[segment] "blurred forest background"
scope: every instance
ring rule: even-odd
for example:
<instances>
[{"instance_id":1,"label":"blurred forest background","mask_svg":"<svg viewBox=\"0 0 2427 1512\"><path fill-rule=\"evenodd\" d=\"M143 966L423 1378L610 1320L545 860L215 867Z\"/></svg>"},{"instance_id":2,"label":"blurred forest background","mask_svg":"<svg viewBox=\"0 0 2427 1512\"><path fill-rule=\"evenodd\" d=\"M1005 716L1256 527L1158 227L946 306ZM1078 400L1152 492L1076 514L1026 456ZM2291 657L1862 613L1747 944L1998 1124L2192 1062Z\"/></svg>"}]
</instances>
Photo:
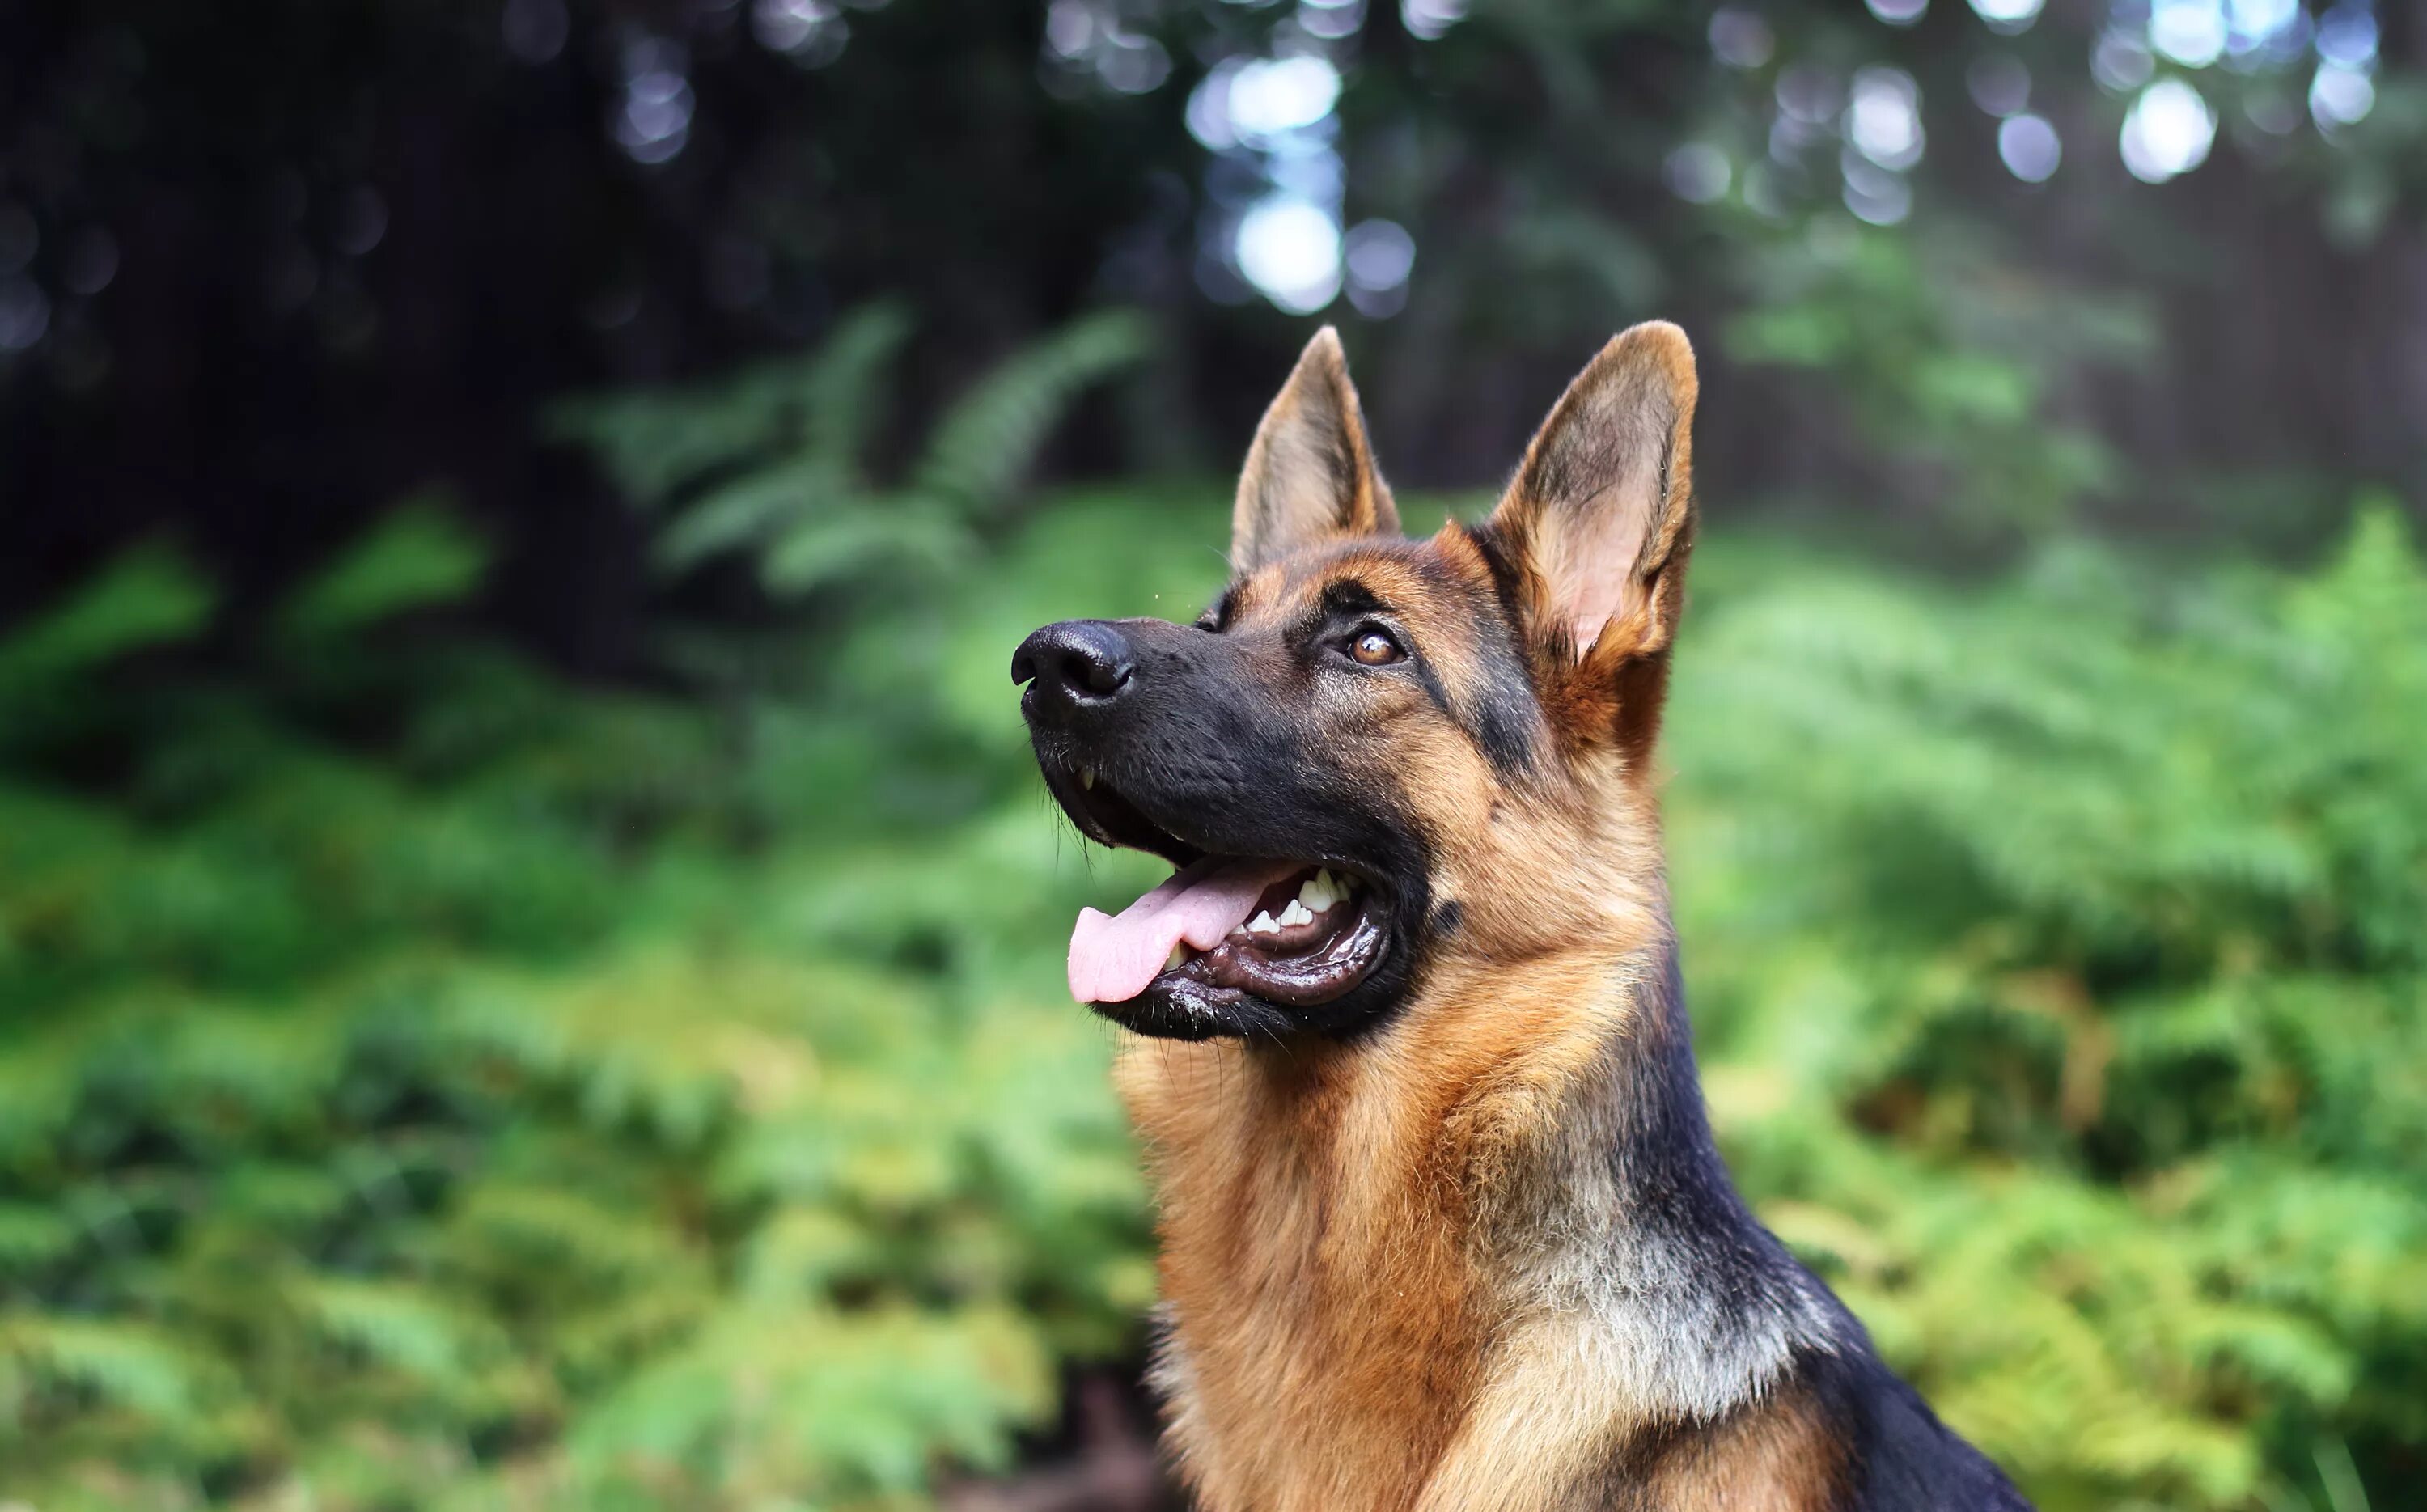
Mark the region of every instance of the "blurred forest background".
<instances>
[{"instance_id":1,"label":"blurred forest background","mask_svg":"<svg viewBox=\"0 0 2427 1512\"><path fill-rule=\"evenodd\" d=\"M12 0L0 21L0 1503L13 1509L1031 1509L1160 1505L1134 1377L1153 1284L1144 1189L1103 1078L1112 1032L1061 999L1069 919L1149 880L1140 857L1084 854L1035 785L1004 666L1021 632L1070 614L1193 613L1222 578L1227 481L1256 415L1317 319L1339 323L1413 524L1479 509L1562 382L1614 329L1656 315L1687 324L1706 368L1699 461L1707 517L1669 746L1672 870L1716 1125L1761 1213L1862 1313L1890 1358L2048 1507L2359 1512L2418 1505L2427 1469L2427 4L2419 0L273 0L236 18L185 0Z\"/></svg>"}]
</instances>

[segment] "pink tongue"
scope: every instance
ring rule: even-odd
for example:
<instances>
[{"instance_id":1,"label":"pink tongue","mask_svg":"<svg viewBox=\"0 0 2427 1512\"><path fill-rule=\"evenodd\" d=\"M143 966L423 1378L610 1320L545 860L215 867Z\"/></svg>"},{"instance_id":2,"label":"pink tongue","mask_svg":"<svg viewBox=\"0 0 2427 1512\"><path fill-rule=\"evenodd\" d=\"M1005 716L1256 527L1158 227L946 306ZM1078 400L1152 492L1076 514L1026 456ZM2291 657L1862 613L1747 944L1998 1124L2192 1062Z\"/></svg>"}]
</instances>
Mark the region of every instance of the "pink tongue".
<instances>
[{"instance_id":1,"label":"pink tongue","mask_svg":"<svg viewBox=\"0 0 2427 1512\"><path fill-rule=\"evenodd\" d=\"M1083 1003L1123 1001L1138 996L1164 968L1175 945L1182 941L1198 951L1211 950L1246 919L1264 888L1299 869L1294 862L1206 858L1188 867L1113 918L1092 908L1083 909L1075 926L1067 959L1069 986L1075 1000Z\"/></svg>"}]
</instances>

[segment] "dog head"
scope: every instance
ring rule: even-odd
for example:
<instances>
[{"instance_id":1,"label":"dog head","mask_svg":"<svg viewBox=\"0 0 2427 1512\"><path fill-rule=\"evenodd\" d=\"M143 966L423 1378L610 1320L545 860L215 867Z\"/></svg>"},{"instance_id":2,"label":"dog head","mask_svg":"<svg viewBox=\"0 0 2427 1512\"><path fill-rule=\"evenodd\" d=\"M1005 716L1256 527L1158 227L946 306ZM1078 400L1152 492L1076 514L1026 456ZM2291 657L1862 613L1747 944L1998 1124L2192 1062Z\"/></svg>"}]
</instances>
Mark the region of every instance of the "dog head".
<instances>
[{"instance_id":1,"label":"dog head","mask_svg":"<svg viewBox=\"0 0 2427 1512\"><path fill-rule=\"evenodd\" d=\"M1134 1031L1175 1037L1356 1032L1386 1017L1444 961L1524 960L1599 926L1658 863L1647 779L1691 543L1690 428L1697 385L1690 346L1675 326L1653 322L1618 335L1574 381L1540 427L1489 522L1408 541L1372 452L1336 335L1316 335L1262 420L1239 483L1230 544L1234 578L1197 623L1066 621L1034 631L1013 657L1035 753L1053 797L1090 839L1160 854L1180 870L1117 918L1083 913L1069 957L1073 995Z\"/></svg>"}]
</instances>

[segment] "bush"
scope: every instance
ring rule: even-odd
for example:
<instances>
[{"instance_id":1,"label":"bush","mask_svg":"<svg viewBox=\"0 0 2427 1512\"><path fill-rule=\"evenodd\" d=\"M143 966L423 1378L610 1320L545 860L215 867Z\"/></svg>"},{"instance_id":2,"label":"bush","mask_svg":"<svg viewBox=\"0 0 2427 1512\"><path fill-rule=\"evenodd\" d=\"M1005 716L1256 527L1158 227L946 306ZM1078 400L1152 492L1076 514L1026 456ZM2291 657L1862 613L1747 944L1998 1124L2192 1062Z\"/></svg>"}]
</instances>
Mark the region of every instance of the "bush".
<instances>
[{"instance_id":1,"label":"bush","mask_svg":"<svg viewBox=\"0 0 2427 1512\"><path fill-rule=\"evenodd\" d=\"M717 705L575 688L409 616L469 581L465 542L426 505L268 617L259 645L178 650L217 621L207 585L164 552L139 557L0 646L0 1491L48 1509L249 1505L675 1508L915 1505L944 1468L999 1468L1050 1410L1063 1363L1132 1352L1152 1284L1142 1188L1102 1075L1112 1032L1061 999L1059 963L1072 913L1143 886L1151 862L1083 854L1034 784L1004 666L1020 632L1065 613L1194 612L1220 574L1221 511L1210 492L1066 497L989 554L941 610L873 604L828 634L813 703L739 693ZM2427 1438L2427 1030L2418 922L2427 909L2427 576L2382 510L2313 573L2165 567L2071 545L2001 583L1938 587L1791 543L1718 536L1702 549L1668 749L1678 909L1721 1138L1767 1218L1841 1288L1897 1362L2050 1506L2353 1507L2417 1476Z\"/></svg>"}]
</instances>

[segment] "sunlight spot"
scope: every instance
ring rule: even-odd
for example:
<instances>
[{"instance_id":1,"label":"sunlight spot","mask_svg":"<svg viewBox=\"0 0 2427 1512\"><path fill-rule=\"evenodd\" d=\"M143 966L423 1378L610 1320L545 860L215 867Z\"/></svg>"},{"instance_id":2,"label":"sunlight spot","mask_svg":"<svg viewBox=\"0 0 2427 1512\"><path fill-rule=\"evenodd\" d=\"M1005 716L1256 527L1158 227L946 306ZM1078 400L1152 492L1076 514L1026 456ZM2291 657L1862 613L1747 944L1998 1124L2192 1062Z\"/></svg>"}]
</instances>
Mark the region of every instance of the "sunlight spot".
<instances>
[{"instance_id":1,"label":"sunlight spot","mask_svg":"<svg viewBox=\"0 0 2427 1512\"><path fill-rule=\"evenodd\" d=\"M1864 221L1876 225L1893 225L1905 219L1911 211L1911 187L1902 176L1878 167L1850 152L1843 157L1844 187L1842 198L1849 210Z\"/></svg>"},{"instance_id":2,"label":"sunlight spot","mask_svg":"<svg viewBox=\"0 0 2427 1512\"><path fill-rule=\"evenodd\" d=\"M1404 227L1391 220L1376 219L1361 222L1347 233L1344 242L1348 297L1360 313L1373 318L1387 318L1405 306L1415 253L1413 239Z\"/></svg>"},{"instance_id":3,"label":"sunlight spot","mask_svg":"<svg viewBox=\"0 0 2427 1512\"><path fill-rule=\"evenodd\" d=\"M2093 48L2091 66L2093 78L2102 87L2117 94L2132 92L2147 83L2154 73L2154 57L2141 36L2115 30L2104 32Z\"/></svg>"},{"instance_id":4,"label":"sunlight spot","mask_svg":"<svg viewBox=\"0 0 2427 1512\"><path fill-rule=\"evenodd\" d=\"M2148 27L2149 44L2155 52L2189 68L2203 68L2214 63L2223 51L2227 38L2227 26L2220 0L2158 0L2151 12Z\"/></svg>"},{"instance_id":5,"label":"sunlight spot","mask_svg":"<svg viewBox=\"0 0 2427 1512\"><path fill-rule=\"evenodd\" d=\"M2014 34L2028 29L2036 20L2043 9L2044 0L1971 0L1972 8L1993 30L2005 34Z\"/></svg>"},{"instance_id":6,"label":"sunlight spot","mask_svg":"<svg viewBox=\"0 0 2427 1512\"><path fill-rule=\"evenodd\" d=\"M2315 44L2319 57L2326 62L2345 69L2359 70L2373 67L2379 47L2379 31L2374 16L2362 7L2345 3L2327 11L2318 24Z\"/></svg>"},{"instance_id":7,"label":"sunlight spot","mask_svg":"<svg viewBox=\"0 0 2427 1512\"><path fill-rule=\"evenodd\" d=\"M1859 70L1854 77L1845 122L1847 136L1863 154L1881 167L1900 171L1914 167L1924 154L1924 135L1919 114L1920 95L1913 76L1899 69L1876 65Z\"/></svg>"},{"instance_id":8,"label":"sunlight spot","mask_svg":"<svg viewBox=\"0 0 2427 1512\"><path fill-rule=\"evenodd\" d=\"M1437 40L1468 13L1468 0L1401 0L1401 13L1403 24L1410 35L1425 41Z\"/></svg>"},{"instance_id":9,"label":"sunlight spot","mask_svg":"<svg viewBox=\"0 0 2427 1512\"><path fill-rule=\"evenodd\" d=\"M752 30L763 46L814 67L833 60L841 51L849 37L848 24L828 0L757 0L752 11Z\"/></svg>"},{"instance_id":10,"label":"sunlight spot","mask_svg":"<svg viewBox=\"0 0 2427 1512\"><path fill-rule=\"evenodd\" d=\"M2015 177L2032 185L2044 182L2055 172L2062 156L2060 138L2051 122L2036 114L2014 115L2000 123L1997 138L2000 158Z\"/></svg>"},{"instance_id":11,"label":"sunlight spot","mask_svg":"<svg viewBox=\"0 0 2427 1512\"><path fill-rule=\"evenodd\" d=\"M2198 89L2180 78L2166 78L2154 83L2142 92L2128 112L2121 133L2120 151L2127 170L2145 182L2158 184L2197 168L2207 159L2213 143L2217 117Z\"/></svg>"},{"instance_id":12,"label":"sunlight spot","mask_svg":"<svg viewBox=\"0 0 2427 1512\"><path fill-rule=\"evenodd\" d=\"M1240 219L1234 254L1243 275L1275 304L1293 314L1311 314L1330 303L1341 289L1342 237L1337 220L1322 207L1306 200L1276 196L1255 205Z\"/></svg>"},{"instance_id":13,"label":"sunlight spot","mask_svg":"<svg viewBox=\"0 0 2427 1512\"><path fill-rule=\"evenodd\" d=\"M1252 61L1242 66L1230 79L1227 92L1227 116L1240 140L1257 146L1320 122L1332 112L1342 88L1338 70L1327 59L1311 55Z\"/></svg>"},{"instance_id":14,"label":"sunlight spot","mask_svg":"<svg viewBox=\"0 0 2427 1512\"><path fill-rule=\"evenodd\" d=\"M2322 129L2357 123L2370 114L2375 103L2375 89L2367 73L2329 62L2318 68L2309 91L2309 109Z\"/></svg>"}]
</instances>

